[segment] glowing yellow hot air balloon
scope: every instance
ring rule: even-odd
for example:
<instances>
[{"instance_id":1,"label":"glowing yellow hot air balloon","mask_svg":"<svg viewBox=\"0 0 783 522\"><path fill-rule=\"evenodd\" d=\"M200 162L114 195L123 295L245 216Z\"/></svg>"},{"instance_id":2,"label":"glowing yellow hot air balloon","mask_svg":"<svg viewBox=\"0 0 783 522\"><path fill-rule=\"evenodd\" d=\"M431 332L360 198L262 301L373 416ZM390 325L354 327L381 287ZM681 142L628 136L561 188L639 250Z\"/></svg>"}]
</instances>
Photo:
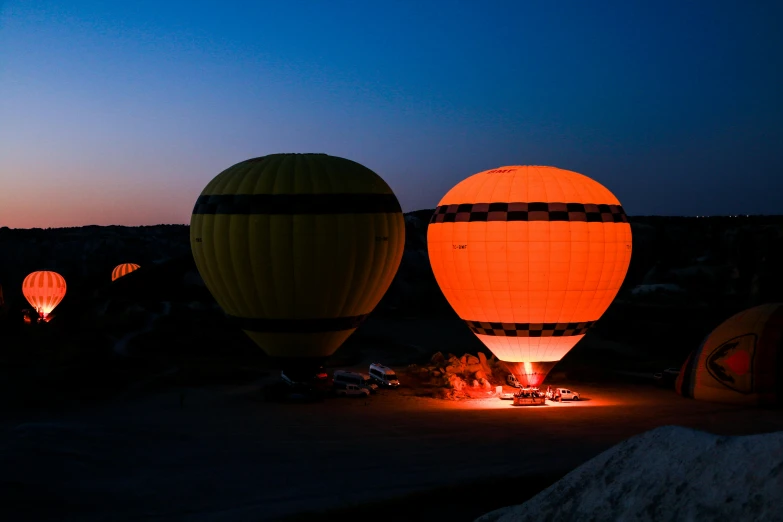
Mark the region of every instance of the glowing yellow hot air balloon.
<instances>
[{"instance_id":1,"label":"glowing yellow hot air balloon","mask_svg":"<svg viewBox=\"0 0 783 522\"><path fill-rule=\"evenodd\" d=\"M64 278L60 274L50 271L38 271L30 274L24 279L22 287L23 294L27 300L34 308L42 319L47 320L49 315L62 300L66 292L66 283Z\"/></svg>"},{"instance_id":2,"label":"glowing yellow hot air balloon","mask_svg":"<svg viewBox=\"0 0 783 522\"><path fill-rule=\"evenodd\" d=\"M434 276L449 303L477 336L509 369L521 383L538 386L556 363L578 342L612 302L624 279L631 257L631 229L620 203L605 187L581 174L551 167L509 166L478 173L457 184L441 200L428 228L428 249Z\"/></svg>"},{"instance_id":3,"label":"glowing yellow hot air balloon","mask_svg":"<svg viewBox=\"0 0 783 522\"><path fill-rule=\"evenodd\" d=\"M399 203L390 188L376 173L353 161L323 154L275 154L241 162L220 173L205 188L196 203L191 220L191 246L197 267L207 287L224 310L268 355L279 359L287 374L300 369L304 376L339 347L375 307L391 283L401 260L404 244L404 221Z\"/></svg>"},{"instance_id":4,"label":"glowing yellow hot air balloon","mask_svg":"<svg viewBox=\"0 0 783 522\"><path fill-rule=\"evenodd\" d=\"M141 267L137 264L131 263L125 263L117 266L113 269L112 274L112 281L114 281L120 277L125 276Z\"/></svg>"}]
</instances>

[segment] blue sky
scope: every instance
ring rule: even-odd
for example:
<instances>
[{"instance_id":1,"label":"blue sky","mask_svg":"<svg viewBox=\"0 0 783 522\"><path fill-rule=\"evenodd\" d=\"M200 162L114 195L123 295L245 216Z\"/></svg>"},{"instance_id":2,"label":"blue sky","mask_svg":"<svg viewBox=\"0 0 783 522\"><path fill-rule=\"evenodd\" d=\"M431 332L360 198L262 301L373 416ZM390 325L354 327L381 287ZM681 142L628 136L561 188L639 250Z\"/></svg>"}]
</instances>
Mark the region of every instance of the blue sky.
<instances>
[{"instance_id":1,"label":"blue sky","mask_svg":"<svg viewBox=\"0 0 783 522\"><path fill-rule=\"evenodd\" d=\"M777 27L783 13L781 2L463 1L437 2L73 2L3 2L0 6L0 226L185 223L203 186L218 172L244 159L279 152L323 152L356 160L379 173L392 186L406 211L433 207L450 187L475 172L510 164L541 164L576 170L603 183L618 196L630 215L783 213L783 36Z\"/></svg>"}]
</instances>

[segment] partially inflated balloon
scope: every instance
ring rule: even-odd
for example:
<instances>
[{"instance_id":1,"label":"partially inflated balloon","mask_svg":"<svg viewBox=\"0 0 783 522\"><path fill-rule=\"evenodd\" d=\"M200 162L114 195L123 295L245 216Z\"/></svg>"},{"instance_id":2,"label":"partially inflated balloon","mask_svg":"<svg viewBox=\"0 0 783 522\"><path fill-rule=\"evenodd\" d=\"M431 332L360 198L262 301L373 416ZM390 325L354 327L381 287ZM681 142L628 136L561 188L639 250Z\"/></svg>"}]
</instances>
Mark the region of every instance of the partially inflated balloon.
<instances>
[{"instance_id":1,"label":"partially inflated balloon","mask_svg":"<svg viewBox=\"0 0 783 522\"><path fill-rule=\"evenodd\" d=\"M550 370L584 335L601 316L615 297L624 279L631 257L631 229L620 203L609 190L586 176L557 168L533 166L509 166L478 173L457 184L441 200L428 227L428 251L435 278L449 303L477 336L509 369L522 383L538 387Z\"/></svg>"},{"instance_id":2,"label":"partially inflated balloon","mask_svg":"<svg viewBox=\"0 0 783 522\"><path fill-rule=\"evenodd\" d=\"M780 405L783 401L783 302L757 306L736 314L715 328L689 357L680 371L676 384L676 391L684 396L710 401L751 405Z\"/></svg>"},{"instance_id":3,"label":"partially inflated balloon","mask_svg":"<svg viewBox=\"0 0 783 522\"><path fill-rule=\"evenodd\" d=\"M137 264L131 263L125 263L119 265L113 269L112 274L112 281L113 281L136 270L141 267Z\"/></svg>"},{"instance_id":4,"label":"partially inflated balloon","mask_svg":"<svg viewBox=\"0 0 783 522\"><path fill-rule=\"evenodd\" d=\"M30 274L24 279L22 287L23 294L28 301L45 321L49 315L53 310L62 300L66 292L66 285L65 280L60 274L50 271L38 271Z\"/></svg>"},{"instance_id":5,"label":"partially inflated balloon","mask_svg":"<svg viewBox=\"0 0 783 522\"><path fill-rule=\"evenodd\" d=\"M268 355L279 359L288 371L315 366L335 351L371 312L389 287L401 260L404 244L404 221L399 203L390 188L376 173L353 161L323 154L275 154L238 163L219 174L205 188L196 203L191 220L190 239L196 265L207 287L224 310Z\"/></svg>"}]
</instances>

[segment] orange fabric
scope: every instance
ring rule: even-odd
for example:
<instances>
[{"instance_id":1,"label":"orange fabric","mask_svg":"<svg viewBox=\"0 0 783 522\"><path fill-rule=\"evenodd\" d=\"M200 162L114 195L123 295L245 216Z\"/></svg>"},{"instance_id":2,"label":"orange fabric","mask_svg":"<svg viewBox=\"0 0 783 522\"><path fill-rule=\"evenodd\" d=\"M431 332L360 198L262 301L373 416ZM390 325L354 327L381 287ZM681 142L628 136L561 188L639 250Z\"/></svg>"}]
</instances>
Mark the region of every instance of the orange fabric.
<instances>
[{"instance_id":1,"label":"orange fabric","mask_svg":"<svg viewBox=\"0 0 783 522\"><path fill-rule=\"evenodd\" d=\"M519 383L524 386L539 387L549 372L557 363L556 361L546 362L512 362L504 361L504 364L510 373L514 375Z\"/></svg>"},{"instance_id":2,"label":"orange fabric","mask_svg":"<svg viewBox=\"0 0 783 522\"><path fill-rule=\"evenodd\" d=\"M628 222L538 221L531 210L531 221L464 221L431 223L428 229L428 247L431 265L437 281L446 298L463 320L511 323L567 323L595 321L604 313L616 295L626 274L631 256L631 229ZM503 203L535 203L563 204L620 205L616 197L607 189L590 178L577 173L550 167L528 166L509 166L478 173L459 183L444 196L438 206L453 205ZM584 335L537 337L477 335L500 360L514 362L559 361Z\"/></svg>"},{"instance_id":3,"label":"orange fabric","mask_svg":"<svg viewBox=\"0 0 783 522\"><path fill-rule=\"evenodd\" d=\"M30 274L24 279L22 287L23 294L30 304L45 318L49 315L52 311L62 300L66 292L66 285L65 280L59 273L48 271L38 271Z\"/></svg>"},{"instance_id":4,"label":"orange fabric","mask_svg":"<svg viewBox=\"0 0 783 522\"><path fill-rule=\"evenodd\" d=\"M502 361L509 362L523 362L558 361L585 336L584 335L563 337L509 337L477 335L487 348Z\"/></svg>"},{"instance_id":5,"label":"orange fabric","mask_svg":"<svg viewBox=\"0 0 783 522\"><path fill-rule=\"evenodd\" d=\"M141 267L137 264L131 263L125 263L119 265L113 269L112 274L112 281L114 281L120 277L124 276L133 271Z\"/></svg>"}]
</instances>

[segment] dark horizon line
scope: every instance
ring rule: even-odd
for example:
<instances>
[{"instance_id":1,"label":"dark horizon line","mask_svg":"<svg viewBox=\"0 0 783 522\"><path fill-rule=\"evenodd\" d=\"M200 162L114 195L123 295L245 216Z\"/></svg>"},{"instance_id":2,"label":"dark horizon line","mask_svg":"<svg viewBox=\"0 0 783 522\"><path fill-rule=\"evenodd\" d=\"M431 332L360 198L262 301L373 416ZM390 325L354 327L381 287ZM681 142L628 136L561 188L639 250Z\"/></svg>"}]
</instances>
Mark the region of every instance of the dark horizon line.
<instances>
[{"instance_id":1,"label":"dark horizon line","mask_svg":"<svg viewBox=\"0 0 783 522\"><path fill-rule=\"evenodd\" d=\"M648 214L642 214L640 215L628 215L629 222L635 219L650 218L664 219L668 218L695 219L739 218L741 219L760 218L783 218L783 214L743 214L711 215L670 215ZM0 230L56 230L86 228L107 228L111 227L132 228L157 227L164 226L182 226L189 227L190 223L160 223L152 225L103 225L91 224L74 226L54 227L47 227L13 228L5 226L0 226ZM431 210L433 214L437 208L431 209L421 209L402 213L405 215L419 213Z\"/></svg>"}]
</instances>

